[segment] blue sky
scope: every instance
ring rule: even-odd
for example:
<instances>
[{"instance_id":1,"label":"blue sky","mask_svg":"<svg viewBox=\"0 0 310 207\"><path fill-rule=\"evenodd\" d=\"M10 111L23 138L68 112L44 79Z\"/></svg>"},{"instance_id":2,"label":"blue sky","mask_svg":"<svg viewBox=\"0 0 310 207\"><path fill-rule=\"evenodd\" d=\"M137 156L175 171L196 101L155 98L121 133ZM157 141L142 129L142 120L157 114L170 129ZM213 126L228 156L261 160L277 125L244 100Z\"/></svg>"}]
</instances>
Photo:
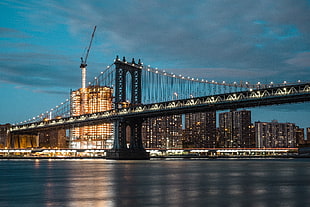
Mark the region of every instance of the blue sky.
<instances>
[{"instance_id":1,"label":"blue sky","mask_svg":"<svg viewBox=\"0 0 310 207\"><path fill-rule=\"evenodd\" d=\"M17 122L25 120L46 111L62 102L69 97L70 89L80 88L80 57L85 54L94 25L98 26L88 60L88 81L98 75L106 66L111 64L116 55L141 58L145 64L176 73L225 82L242 81L259 82L267 83L272 81L276 83L282 82L310 81L310 0L283 0L279 1L261 0L250 1L246 0L231 1L225 0L201 0L194 1L178 0L147 0L143 1L135 0L59 0L29 1L4 0L0 1L0 95L0 124ZM270 121L277 118L280 122L293 122L302 127L310 127L310 116L309 103L258 108L253 111L252 121Z\"/></svg>"}]
</instances>

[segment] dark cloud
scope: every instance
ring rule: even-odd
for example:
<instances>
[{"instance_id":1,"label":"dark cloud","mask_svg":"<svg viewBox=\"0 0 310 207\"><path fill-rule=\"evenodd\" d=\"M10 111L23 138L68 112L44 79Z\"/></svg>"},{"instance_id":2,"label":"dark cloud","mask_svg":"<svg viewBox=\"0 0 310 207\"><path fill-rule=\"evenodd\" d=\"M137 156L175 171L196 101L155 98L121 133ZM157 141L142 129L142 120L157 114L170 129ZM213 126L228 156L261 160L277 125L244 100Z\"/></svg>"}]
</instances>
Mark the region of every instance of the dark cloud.
<instances>
[{"instance_id":1,"label":"dark cloud","mask_svg":"<svg viewBox=\"0 0 310 207\"><path fill-rule=\"evenodd\" d=\"M309 66L310 24L309 0L290 0L276 1L262 0L254 1L242 0L235 2L224 0L192 1L142 1L135 0L121 1L94 1L32 1L20 3L23 8L23 15L33 24L37 24L42 31L50 31L57 28L59 24L67 25L67 35L71 38L79 39L80 45L75 46L81 50L87 45L93 25L98 26L93 49L102 56L92 53L92 61L96 62L98 67L103 62L111 63L116 54L132 57L141 57L146 64L187 75L224 80L280 81L287 80L296 81L310 76ZM79 72L74 71L77 64L68 57L65 50L53 51L49 55L41 50L28 52L3 57L1 72L7 80L19 83L49 86L55 83L65 87L76 84L79 79ZM4 32L7 34L19 31L4 31L0 30L0 34ZM31 63L28 59L36 62Z\"/></svg>"},{"instance_id":2,"label":"dark cloud","mask_svg":"<svg viewBox=\"0 0 310 207\"><path fill-rule=\"evenodd\" d=\"M288 0L282 1L241 1L235 2L216 0L218 1L197 1L193 2L181 1L126 1L111 3L109 7L96 2L88 4L77 2L76 6L81 8L85 18L75 18L74 10L63 10L73 31L84 30L88 22L97 23L99 30L99 35L106 34L105 41L109 41L125 53L145 57L150 63L162 65L169 67L188 68L226 68L228 73L222 73L223 78L234 71L238 70L253 71L259 71L259 78L265 75L264 79L288 79L296 77L287 77L281 72L295 71L296 66L301 73L310 75L309 70L298 61L291 60L294 55L309 49L310 39L308 22L310 22L309 7L309 2Z\"/></svg>"}]
</instances>

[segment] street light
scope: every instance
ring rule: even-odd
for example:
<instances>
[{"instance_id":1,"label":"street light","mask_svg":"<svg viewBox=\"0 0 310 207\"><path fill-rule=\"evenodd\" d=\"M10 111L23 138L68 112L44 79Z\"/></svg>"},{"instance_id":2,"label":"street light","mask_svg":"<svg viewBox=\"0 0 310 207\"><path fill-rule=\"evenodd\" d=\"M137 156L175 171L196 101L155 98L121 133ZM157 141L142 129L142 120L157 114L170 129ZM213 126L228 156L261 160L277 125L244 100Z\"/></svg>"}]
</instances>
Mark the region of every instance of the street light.
<instances>
[{"instance_id":1,"label":"street light","mask_svg":"<svg viewBox=\"0 0 310 207\"><path fill-rule=\"evenodd\" d=\"M176 99L175 100L179 99L178 98L178 94L175 92L172 94L176 96Z\"/></svg>"}]
</instances>

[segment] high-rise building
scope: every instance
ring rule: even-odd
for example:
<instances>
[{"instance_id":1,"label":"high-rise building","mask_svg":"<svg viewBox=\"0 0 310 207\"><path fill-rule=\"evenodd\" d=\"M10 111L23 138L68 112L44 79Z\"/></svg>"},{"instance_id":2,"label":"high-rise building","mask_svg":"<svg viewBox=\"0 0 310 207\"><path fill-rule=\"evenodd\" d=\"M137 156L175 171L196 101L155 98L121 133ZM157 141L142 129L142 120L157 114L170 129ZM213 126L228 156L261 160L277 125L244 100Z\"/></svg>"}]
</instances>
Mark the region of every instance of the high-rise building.
<instances>
[{"instance_id":1,"label":"high-rise building","mask_svg":"<svg viewBox=\"0 0 310 207\"><path fill-rule=\"evenodd\" d=\"M183 126L183 148L212 148L216 147L216 112L214 111L215 112L210 112L190 113L185 115L185 126Z\"/></svg>"},{"instance_id":2,"label":"high-rise building","mask_svg":"<svg viewBox=\"0 0 310 207\"><path fill-rule=\"evenodd\" d=\"M296 147L296 142L297 144L295 129L296 128L294 123L278 123L277 119L272 121L273 122L255 122L255 131L256 147L261 148L279 148Z\"/></svg>"},{"instance_id":3,"label":"high-rise building","mask_svg":"<svg viewBox=\"0 0 310 207\"><path fill-rule=\"evenodd\" d=\"M144 147L149 148L182 148L182 115L174 115L170 116L165 116L152 118L148 118L143 122L142 129L142 135L143 143Z\"/></svg>"},{"instance_id":4,"label":"high-rise building","mask_svg":"<svg viewBox=\"0 0 310 207\"><path fill-rule=\"evenodd\" d=\"M243 110L237 111L233 110L233 111L221 113L219 115L219 120L220 142L219 146L221 147L232 148L245 148L254 147L255 145L254 134L253 136L252 129L253 127L251 123L251 111L247 110Z\"/></svg>"},{"instance_id":5,"label":"high-rise building","mask_svg":"<svg viewBox=\"0 0 310 207\"><path fill-rule=\"evenodd\" d=\"M71 107L70 105L71 116L80 116L78 115L100 112L112 109L112 88L103 86L90 86L71 92ZM113 128L111 123L106 123L98 125L79 127L74 128L70 130L70 148L86 149L111 148L113 143L112 136L112 132Z\"/></svg>"},{"instance_id":6,"label":"high-rise building","mask_svg":"<svg viewBox=\"0 0 310 207\"><path fill-rule=\"evenodd\" d=\"M143 143L146 148L211 148L215 147L216 137L216 112L202 112L200 113L192 113L180 115L164 116L163 117L149 118L143 123L142 131Z\"/></svg>"}]
</instances>

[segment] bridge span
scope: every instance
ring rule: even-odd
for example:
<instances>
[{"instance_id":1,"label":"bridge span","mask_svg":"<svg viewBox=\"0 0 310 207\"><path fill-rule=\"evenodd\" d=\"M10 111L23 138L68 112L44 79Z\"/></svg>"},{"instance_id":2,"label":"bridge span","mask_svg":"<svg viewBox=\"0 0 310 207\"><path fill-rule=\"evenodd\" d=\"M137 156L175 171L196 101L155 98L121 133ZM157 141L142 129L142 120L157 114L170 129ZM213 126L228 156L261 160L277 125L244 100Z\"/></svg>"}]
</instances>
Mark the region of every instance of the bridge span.
<instances>
[{"instance_id":1,"label":"bridge span","mask_svg":"<svg viewBox=\"0 0 310 207\"><path fill-rule=\"evenodd\" d=\"M303 83L303 84L275 87L245 91L208 96L186 99L176 100L150 104L139 104L134 106L94 113L77 116L73 116L62 118L58 118L50 120L12 126L11 133L17 133L34 132L54 128L68 128L95 125L103 123L110 123L116 120L129 119L142 119L152 117L166 116L180 114L233 109L255 107L292 103L305 102L310 101L310 83Z\"/></svg>"}]
</instances>

